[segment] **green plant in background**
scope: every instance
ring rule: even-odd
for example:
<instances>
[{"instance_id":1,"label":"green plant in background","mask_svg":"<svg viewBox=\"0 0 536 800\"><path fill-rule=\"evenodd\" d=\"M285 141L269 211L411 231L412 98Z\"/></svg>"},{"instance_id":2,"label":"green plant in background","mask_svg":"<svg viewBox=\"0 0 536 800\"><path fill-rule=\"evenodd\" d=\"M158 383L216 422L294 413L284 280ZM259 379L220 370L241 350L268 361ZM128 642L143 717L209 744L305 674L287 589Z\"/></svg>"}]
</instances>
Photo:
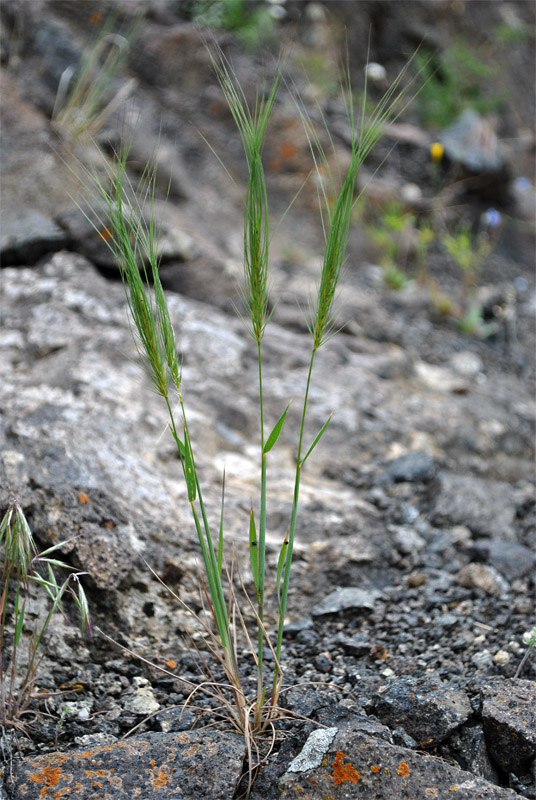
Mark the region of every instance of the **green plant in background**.
<instances>
[{"instance_id":1,"label":"green plant in background","mask_svg":"<svg viewBox=\"0 0 536 800\"><path fill-rule=\"evenodd\" d=\"M425 219L419 225L416 229L415 254L417 266L417 279L420 284L425 283L427 272L427 256L431 246L435 240L436 236L435 232L429 221Z\"/></svg>"},{"instance_id":2,"label":"green plant in background","mask_svg":"<svg viewBox=\"0 0 536 800\"><path fill-rule=\"evenodd\" d=\"M497 67L488 65L481 60L473 48L458 38L441 53L434 55L424 49L417 54L416 63L423 72L425 80L418 99L419 114L424 125L442 128L454 121L464 108L470 107L483 114L498 108L504 103L504 96L499 93L490 94L483 89L495 84L493 80L497 75Z\"/></svg>"},{"instance_id":3,"label":"green plant in background","mask_svg":"<svg viewBox=\"0 0 536 800\"><path fill-rule=\"evenodd\" d=\"M9 507L0 523L0 549L4 552L1 573L3 590L0 599L0 725L6 728L14 728L25 733L24 715L28 713L35 689L41 643L54 613L62 609L62 599L67 595L73 600L79 611L81 632L89 628L89 611L86 597L79 579L84 573L78 572L66 563L50 556L64 546L66 542L59 543L39 553L23 511L16 503ZM29 613L34 587L39 587L49 598L50 604L44 619L31 623ZM67 570L67 575L62 582L58 582L56 570Z\"/></svg>"},{"instance_id":4,"label":"green plant in background","mask_svg":"<svg viewBox=\"0 0 536 800\"><path fill-rule=\"evenodd\" d=\"M436 283L428 281L433 304L441 315L457 318L459 328L462 332L472 334L485 338L496 332L496 324L486 324L483 319L483 309L476 299L478 280L486 260L492 252L500 232L502 221L501 215L495 208L489 208L481 217L478 233L474 233L469 225L462 224L452 233L446 232L437 236L446 252L459 268L462 274L462 280L459 302L440 291Z\"/></svg>"},{"instance_id":5,"label":"green plant in background","mask_svg":"<svg viewBox=\"0 0 536 800\"><path fill-rule=\"evenodd\" d=\"M182 378L173 327L159 276L157 251L158 225L155 216L155 169L148 166L139 184L132 187L127 174L128 148L122 150L108 167L107 179L86 171L87 189L101 213L99 224L109 232L108 243L120 267L138 347L156 392L163 397L177 449L204 565L203 583L212 624L203 622L209 634L209 648L225 673L226 685L218 683L205 661L207 676L201 690L218 697L234 727L244 734L250 748L256 736L272 729L280 711L278 703L282 685L281 651L296 529L302 470L329 425L331 415L311 438L306 425L313 369L317 352L332 335L335 296L345 255L359 169L388 122L397 117L407 102L402 72L377 106L371 119L356 119L348 73L344 77L342 89L352 138L349 165L335 174L310 118L298 101L315 168L325 179L317 183L325 238L323 264L309 322L311 353L301 406L293 495L287 533L282 539L277 562L268 570L266 551L268 460L283 428L291 403L269 425L265 412L262 347L269 318L269 263L270 219L262 153L267 127L281 82L281 70L270 84L261 86L251 107L229 63L219 51L213 58L215 71L241 138L248 169L244 208L244 320L257 349L259 414L259 506L251 507L248 526L249 560L255 595L252 599L245 592L245 602L239 602L224 554L224 495L223 490L217 530L209 523L183 396ZM247 697L242 681L237 636L240 628L256 664L257 684L255 697ZM265 615L268 572L273 575L271 596L277 605L277 633L274 641L267 633ZM250 636L246 613L253 617L254 637ZM272 657L267 663L263 650L270 649Z\"/></svg>"},{"instance_id":6,"label":"green plant in background","mask_svg":"<svg viewBox=\"0 0 536 800\"><path fill-rule=\"evenodd\" d=\"M525 664L529 657L531 652L536 645L536 627L535 625L531 631L526 631L523 635L523 641L527 649L518 667L514 676L515 679L519 678Z\"/></svg>"},{"instance_id":7,"label":"green plant in background","mask_svg":"<svg viewBox=\"0 0 536 800\"><path fill-rule=\"evenodd\" d=\"M397 289L403 288L410 280L403 267L407 264L407 246L403 244L415 229L415 216L407 211L401 202L394 200L386 204L378 221L368 226L367 230L372 240L382 251L381 260L384 276L384 284L390 288Z\"/></svg>"},{"instance_id":8,"label":"green plant in background","mask_svg":"<svg viewBox=\"0 0 536 800\"><path fill-rule=\"evenodd\" d=\"M495 30L495 37L501 44L505 45L520 44L528 40L533 36L533 32L530 26L523 24L515 25L509 24L505 22L498 25Z\"/></svg>"},{"instance_id":9,"label":"green plant in background","mask_svg":"<svg viewBox=\"0 0 536 800\"><path fill-rule=\"evenodd\" d=\"M91 139L104 124L106 120L127 98L136 86L136 80L132 78L113 91L112 88L117 75L127 59L135 32L140 22L140 18L136 19L128 32L124 35L114 32L115 17L111 16L97 35L95 41L84 50L78 67L70 66L62 74L58 88L52 118L56 126L74 140L84 135Z\"/></svg>"},{"instance_id":10,"label":"green plant in background","mask_svg":"<svg viewBox=\"0 0 536 800\"><path fill-rule=\"evenodd\" d=\"M262 3L253 5L245 0L191 0L189 5L191 18L200 25L204 27L235 32L247 47L253 48L274 38L276 18L273 4Z\"/></svg>"}]
</instances>

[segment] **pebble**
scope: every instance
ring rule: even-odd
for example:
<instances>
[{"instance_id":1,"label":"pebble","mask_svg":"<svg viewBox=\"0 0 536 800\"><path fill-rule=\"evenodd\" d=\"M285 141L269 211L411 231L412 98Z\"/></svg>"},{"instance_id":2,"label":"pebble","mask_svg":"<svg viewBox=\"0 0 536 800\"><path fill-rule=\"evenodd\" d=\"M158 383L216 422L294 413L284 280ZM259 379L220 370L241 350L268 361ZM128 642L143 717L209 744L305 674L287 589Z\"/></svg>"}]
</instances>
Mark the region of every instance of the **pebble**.
<instances>
[{"instance_id":1,"label":"pebble","mask_svg":"<svg viewBox=\"0 0 536 800\"><path fill-rule=\"evenodd\" d=\"M486 594L493 596L504 596L510 591L510 587L508 583L496 569L487 565L478 563L470 563L463 567L456 575L456 580L459 585L469 588L479 588L486 592Z\"/></svg>"},{"instance_id":2,"label":"pebble","mask_svg":"<svg viewBox=\"0 0 536 800\"><path fill-rule=\"evenodd\" d=\"M466 350L455 353L449 360L449 366L458 374L469 378L473 378L483 371L483 363L481 358L475 353Z\"/></svg>"},{"instance_id":3,"label":"pebble","mask_svg":"<svg viewBox=\"0 0 536 800\"><path fill-rule=\"evenodd\" d=\"M510 655L507 651L500 649L495 654L493 657L493 660L496 665L501 666L508 664L510 661Z\"/></svg>"},{"instance_id":4,"label":"pebble","mask_svg":"<svg viewBox=\"0 0 536 800\"><path fill-rule=\"evenodd\" d=\"M369 590L365 590L354 587L339 587L320 602L314 606L311 612L313 617L339 613L343 611L352 610L373 610L376 601L381 597L381 592L373 589Z\"/></svg>"}]
</instances>

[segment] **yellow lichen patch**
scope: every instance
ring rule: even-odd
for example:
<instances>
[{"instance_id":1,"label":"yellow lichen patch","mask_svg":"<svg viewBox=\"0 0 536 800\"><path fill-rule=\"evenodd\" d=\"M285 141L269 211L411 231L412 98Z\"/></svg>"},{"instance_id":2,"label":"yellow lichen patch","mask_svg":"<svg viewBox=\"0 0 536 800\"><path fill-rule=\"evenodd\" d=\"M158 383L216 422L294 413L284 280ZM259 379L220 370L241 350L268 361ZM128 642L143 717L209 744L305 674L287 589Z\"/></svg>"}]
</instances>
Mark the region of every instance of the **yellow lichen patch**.
<instances>
[{"instance_id":1,"label":"yellow lichen patch","mask_svg":"<svg viewBox=\"0 0 536 800\"><path fill-rule=\"evenodd\" d=\"M336 784L341 784L349 781L350 782L355 783L360 780L360 776L355 767L351 763L343 764L343 759L347 758L347 754L337 750L335 761L332 763L333 771L333 777Z\"/></svg>"}]
</instances>

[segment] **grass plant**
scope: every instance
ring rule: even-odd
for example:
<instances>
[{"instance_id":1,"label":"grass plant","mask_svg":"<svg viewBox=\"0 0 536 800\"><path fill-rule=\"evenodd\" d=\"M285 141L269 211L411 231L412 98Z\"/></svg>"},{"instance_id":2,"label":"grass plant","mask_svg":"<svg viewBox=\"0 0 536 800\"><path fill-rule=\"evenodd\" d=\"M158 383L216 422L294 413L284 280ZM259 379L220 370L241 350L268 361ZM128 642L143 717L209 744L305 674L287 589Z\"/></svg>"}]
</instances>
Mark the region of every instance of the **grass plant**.
<instances>
[{"instance_id":1,"label":"grass plant","mask_svg":"<svg viewBox=\"0 0 536 800\"><path fill-rule=\"evenodd\" d=\"M83 137L90 139L94 137L112 113L121 106L136 86L136 80L132 77L115 90L111 89L131 50L131 44L140 20L136 19L130 29L123 35L114 31L115 15L111 15L98 33L94 41L84 49L78 67L70 66L62 73L58 88L52 118L57 128L73 140Z\"/></svg>"},{"instance_id":2,"label":"grass plant","mask_svg":"<svg viewBox=\"0 0 536 800\"><path fill-rule=\"evenodd\" d=\"M80 579L82 574L63 561L55 557L55 553L67 543L63 541L39 553L27 521L20 506L15 503L9 507L0 523L0 549L3 554L3 561L0 571L3 586L0 598L0 726L4 729L14 729L26 733L25 716L31 713L31 702L34 696L40 658L40 647L51 619L56 612L62 610L62 602L65 596L69 596L78 609L82 632L89 627L89 613L87 601ZM45 617L33 625L29 620L29 610L35 587L39 587L49 598L49 605ZM66 577L58 581L57 571L67 571Z\"/></svg>"},{"instance_id":3,"label":"grass plant","mask_svg":"<svg viewBox=\"0 0 536 800\"><path fill-rule=\"evenodd\" d=\"M287 532L282 538L276 563L267 565L266 538L268 482L268 465L285 423L291 403L282 410L277 420L269 423L265 412L263 368L263 342L270 316L270 280L269 276L270 216L263 160L263 147L269 122L283 79L280 67L272 81L260 86L251 105L227 58L219 51L213 54L213 67L241 138L248 169L244 203L244 277L242 293L245 325L256 345L258 366L258 418L259 494L257 507L251 506L248 529L249 563L255 592L251 599L245 591L240 571L228 565L224 545L224 492L222 488L219 526L210 526L183 394L182 378L174 330L159 276L158 263L158 221L155 217L155 169L149 165L136 186L128 180L128 147L122 149L103 175L84 173L93 207L99 207L97 229L107 231L106 240L115 256L123 278L134 336L153 386L166 405L170 430L177 448L203 564L201 583L207 615L213 622L198 618L210 633L209 648L222 667L230 699L223 704L234 727L245 734L247 742L274 731L282 685L282 645L303 469L328 427L332 415L312 434L307 425L310 391L317 352L333 334L337 291L344 262L360 167L388 124L398 116L408 102L404 70L367 120L365 116L366 91L361 111L354 108L348 71L343 74L342 87L351 137L350 156L345 170L330 166L335 161L322 145L317 130L299 100L297 104L309 142L313 168L322 178L317 184L325 242L324 255L316 294L311 301L309 324L311 353L302 396L295 459L295 474ZM249 644L257 674L256 696L248 697L243 686L238 653L238 630ZM277 633L271 638L267 633L265 614L267 590L277 604ZM217 688L212 676L200 688L213 694ZM337 152L328 130L327 137L335 157ZM272 652L270 661L265 658L266 647Z\"/></svg>"}]
</instances>

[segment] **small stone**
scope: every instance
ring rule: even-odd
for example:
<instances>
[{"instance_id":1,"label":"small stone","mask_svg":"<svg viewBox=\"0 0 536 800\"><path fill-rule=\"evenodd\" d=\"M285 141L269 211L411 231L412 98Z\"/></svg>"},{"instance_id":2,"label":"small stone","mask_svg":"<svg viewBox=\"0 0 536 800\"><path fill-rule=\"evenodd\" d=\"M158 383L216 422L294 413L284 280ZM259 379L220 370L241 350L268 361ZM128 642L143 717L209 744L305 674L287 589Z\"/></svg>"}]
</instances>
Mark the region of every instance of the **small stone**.
<instances>
[{"instance_id":1,"label":"small stone","mask_svg":"<svg viewBox=\"0 0 536 800\"><path fill-rule=\"evenodd\" d=\"M489 650L485 649L474 654L471 658L471 663L478 669L488 669L493 666L493 662L492 657Z\"/></svg>"},{"instance_id":2,"label":"small stone","mask_svg":"<svg viewBox=\"0 0 536 800\"><path fill-rule=\"evenodd\" d=\"M369 62L365 68L365 73L368 78L373 81L377 83L381 83L385 81L387 77L387 72L384 66L376 62Z\"/></svg>"},{"instance_id":3,"label":"small stone","mask_svg":"<svg viewBox=\"0 0 536 800\"><path fill-rule=\"evenodd\" d=\"M446 367L431 364L421 361L415 363L415 373L421 382L434 391L440 393L451 393L462 394L467 392L470 387L470 383L467 378L462 376L450 369Z\"/></svg>"},{"instance_id":4,"label":"small stone","mask_svg":"<svg viewBox=\"0 0 536 800\"><path fill-rule=\"evenodd\" d=\"M313 730L299 754L289 765L287 769L288 772L306 772L321 765L325 754L332 743L338 731L337 727Z\"/></svg>"},{"instance_id":5,"label":"small stone","mask_svg":"<svg viewBox=\"0 0 536 800\"><path fill-rule=\"evenodd\" d=\"M401 198L404 202L410 205L415 205L419 203L422 199L422 190L418 185L414 183L409 182L404 184L401 188L400 192Z\"/></svg>"},{"instance_id":6,"label":"small stone","mask_svg":"<svg viewBox=\"0 0 536 800\"><path fill-rule=\"evenodd\" d=\"M399 526L392 530L393 541L399 552L404 555L414 554L420 552L425 548L426 544L423 538L416 533L414 529L406 526Z\"/></svg>"},{"instance_id":7,"label":"small stone","mask_svg":"<svg viewBox=\"0 0 536 800\"><path fill-rule=\"evenodd\" d=\"M469 588L479 588L486 592L489 596L496 596L500 597L505 595L510 591L510 587L507 581L492 567L478 563L470 563L463 567L456 576L456 580L459 585Z\"/></svg>"},{"instance_id":8,"label":"small stone","mask_svg":"<svg viewBox=\"0 0 536 800\"><path fill-rule=\"evenodd\" d=\"M511 486L507 483L480 478L469 475L459 475L441 472L431 487L432 501L431 522L439 527L446 525L462 525L470 529L474 536L495 538L510 541L515 540L515 531L513 525L516 514L516 504L514 492Z\"/></svg>"},{"instance_id":9,"label":"small stone","mask_svg":"<svg viewBox=\"0 0 536 800\"><path fill-rule=\"evenodd\" d=\"M152 688L147 680L141 677L135 677L134 680L138 687L134 693L125 699L124 706L125 710L135 714L144 715L149 715L160 709L160 704L156 699Z\"/></svg>"},{"instance_id":10,"label":"small stone","mask_svg":"<svg viewBox=\"0 0 536 800\"><path fill-rule=\"evenodd\" d=\"M434 459L426 453L422 452L412 452L404 455L400 456L389 463L385 471L379 478L379 482L383 483L414 482L428 482L434 478L436 471L436 467Z\"/></svg>"},{"instance_id":11,"label":"small stone","mask_svg":"<svg viewBox=\"0 0 536 800\"><path fill-rule=\"evenodd\" d=\"M481 560L487 562L507 579L512 580L528 575L533 571L536 564L536 555L529 547L513 542L507 542L497 539L483 539L474 543L473 547Z\"/></svg>"},{"instance_id":12,"label":"small stone","mask_svg":"<svg viewBox=\"0 0 536 800\"><path fill-rule=\"evenodd\" d=\"M482 372L483 364L481 359L477 354L470 351L462 351L454 354L449 360L449 364L456 373L469 378L473 378Z\"/></svg>"},{"instance_id":13,"label":"small stone","mask_svg":"<svg viewBox=\"0 0 536 800\"><path fill-rule=\"evenodd\" d=\"M303 631L313 629L314 625L313 620L309 617L304 617L285 624L284 629L284 633L290 635L288 636L293 636Z\"/></svg>"},{"instance_id":14,"label":"small stone","mask_svg":"<svg viewBox=\"0 0 536 800\"><path fill-rule=\"evenodd\" d=\"M311 612L313 617L339 613L344 611L353 610L373 610L375 602L381 597L381 592L373 589L369 590L365 590L353 587L339 587L325 598L321 602L314 606Z\"/></svg>"},{"instance_id":15,"label":"small stone","mask_svg":"<svg viewBox=\"0 0 536 800\"><path fill-rule=\"evenodd\" d=\"M350 636L340 633L336 638L336 642L341 645L343 649L347 654L357 656L365 656L369 654L372 644L369 636L365 634L361 633Z\"/></svg>"},{"instance_id":16,"label":"small stone","mask_svg":"<svg viewBox=\"0 0 536 800\"><path fill-rule=\"evenodd\" d=\"M509 663L511 659L510 655L507 651L500 649L495 654L493 657L493 660L496 665L501 666L505 665Z\"/></svg>"},{"instance_id":17,"label":"small stone","mask_svg":"<svg viewBox=\"0 0 536 800\"><path fill-rule=\"evenodd\" d=\"M457 162L476 173L493 173L501 171L504 166L504 159L498 139L488 122L472 109L465 109L454 122L442 131L440 139L445 149L445 153L450 160Z\"/></svg>"}]
</instances>

